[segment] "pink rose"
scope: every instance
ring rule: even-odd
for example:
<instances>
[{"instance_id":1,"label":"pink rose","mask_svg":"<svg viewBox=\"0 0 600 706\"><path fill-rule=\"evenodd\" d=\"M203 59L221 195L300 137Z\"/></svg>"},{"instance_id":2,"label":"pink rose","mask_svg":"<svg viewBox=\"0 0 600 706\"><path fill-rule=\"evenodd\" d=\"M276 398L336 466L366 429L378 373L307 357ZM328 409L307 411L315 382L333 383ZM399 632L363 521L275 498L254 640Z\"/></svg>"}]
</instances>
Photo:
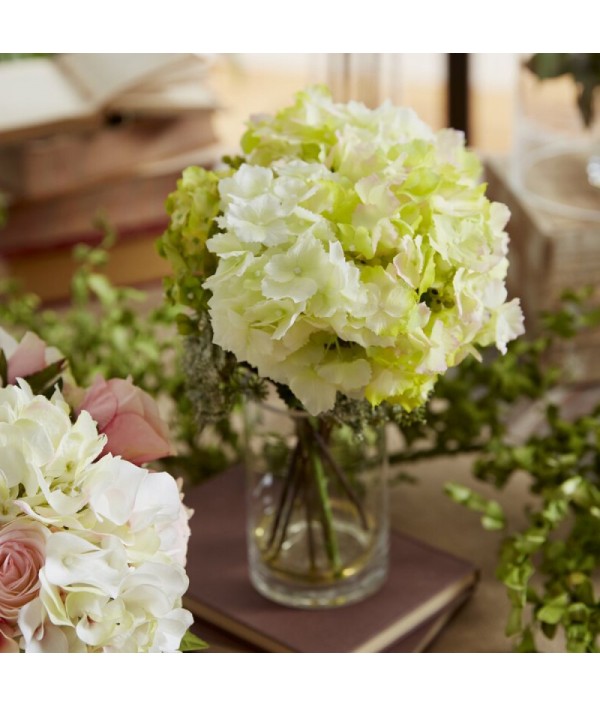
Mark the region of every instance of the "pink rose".
<instances>
[{"instance_id":1,"label":"pink rose","mask_svg":"<svg viewBox=\"0 0 600 706\"><path fill-rule=\"evenodd\" d=\"M78 407L78 411L86 410L97 423L99 432L105 434L108 440L103 452L120 456L137 465L172 454L167 425L160 417L156 403L147 393L134 385L130 381L116 378L107 381L99 374Z\"/></svg>"},{"instance_id":2,"label":"pink rose","mask_svg":"<svg viewBox=\"0 0 600 706\"><path fill-rule=\"evenodd\" d=\"M37 597L40 587L38 575L45 562L45 549L48 530L40 524L27 519L18 519L7 524L0 528L0 625L4 624L2 631L5 638L11 638L11 633L6 629L15 625L21 608Z\"/></svg>"},{"instance_id":3,"label":"pink rose","mask_svg":"<svg viewBox=\"0 0 600 706\"><path fill-rule=\"evenodd\" d=\"M3 350L8 364L8 384L14 384L17 377L25 377L33 373L40 371L46 367L45 352L46 354L46 344L35 334L28 332L24 335L20 343L18 343L10 336L3 331L0 340L0 346Z\"/></svg>"},{"instance_id":4,"label":"pink rose","mask_svg":"<svg viewBox=\"0 0 600 706\"><path fill-rule=\"evenodd\" d=\"M0 328L0 347L4 352L8 364L7 368L8 384L14 384L17 378L24 378L42 370L62 357L57 349L47 346L45 342L32 332L27 332L19 343L5 331Z\"/></svg>"}]
</instances>

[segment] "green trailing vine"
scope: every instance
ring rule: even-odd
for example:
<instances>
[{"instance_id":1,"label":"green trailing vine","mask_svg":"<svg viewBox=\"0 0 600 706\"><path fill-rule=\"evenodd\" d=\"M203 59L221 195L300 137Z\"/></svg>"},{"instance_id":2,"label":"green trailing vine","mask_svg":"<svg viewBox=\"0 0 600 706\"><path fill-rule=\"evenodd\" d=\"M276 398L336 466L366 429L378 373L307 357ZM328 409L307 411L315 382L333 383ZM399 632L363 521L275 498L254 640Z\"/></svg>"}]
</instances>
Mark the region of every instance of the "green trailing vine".
<instances>
[{"instance_id":1,"label":"green trailing vine","mask_svg":"<svg viewBox=\"0 0 600 706\"><path fill-rule=\"evenodd\" d=\"M484 528L504 532L496 574L506 588L509 605L506 634L514 638L517 651L536 652L540 634L553 639L560 631L570 652L597 652L600 629L600 598L594 586L600 567L600 405L575 419L565 419L547 393L562 377L560 369L546 367L544 358L554 344L600 322L600 309L588 305L590 290L565 293L561 310L543 316L543 334L533 341L519 340L509 345L508 354L482 364L470 359L460 366L455 376L441 381L424 411L425 424L401 429L407 447L393 458L398 463L475 451L474 477L502 489L516 473L526 473L530 480L531 504L525 511L527 528L516 532L507 527L502 505L460 484L447 484L446 493L456 502L480 514ZM508 421L517 403L534 402L540 407L540 427L527 438L517 443L508 440Z\"/></svg>"}]
</instances>

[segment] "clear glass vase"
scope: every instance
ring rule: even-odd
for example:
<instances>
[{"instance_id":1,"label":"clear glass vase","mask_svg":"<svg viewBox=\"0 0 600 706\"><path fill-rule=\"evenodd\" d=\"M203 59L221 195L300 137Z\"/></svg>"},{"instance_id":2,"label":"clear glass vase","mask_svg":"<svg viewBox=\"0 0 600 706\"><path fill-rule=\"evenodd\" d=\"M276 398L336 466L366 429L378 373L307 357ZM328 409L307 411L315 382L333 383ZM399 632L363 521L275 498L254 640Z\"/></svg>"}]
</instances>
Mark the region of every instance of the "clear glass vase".
<instances>
[{"instance_id":1,"label":"clear glass vase","mask_svg":"<svg viewBox=\"0 0 600 706\"><path fill-rule=\"evenodd\" d=\"M245 434L247 481L247 534L250 579L255 588L265 597L282 604L297 607L331 607L353 603L375 592L383 583L387 575L389 533L387 471L384 428L371 428L361 433L331 417L320 418L287 409L283 402L262 404L248 403L245 412Z\"/></svg>"},{"instance_id":2,"label":"clear glass vase","mask_svg":"<svg viewBox=\"0 0 600 706\"><path fill-rule=\"evenodd\" d=\"M596 90L593 97L595 119L586 128L578 104L578 88L570 75L541 80L527 68L528 55L522 55L519 76L515 148L512 163L513 182L535 207L553 216L583 222L600 223L600 91Z\"/></svg>"}]
</instances>

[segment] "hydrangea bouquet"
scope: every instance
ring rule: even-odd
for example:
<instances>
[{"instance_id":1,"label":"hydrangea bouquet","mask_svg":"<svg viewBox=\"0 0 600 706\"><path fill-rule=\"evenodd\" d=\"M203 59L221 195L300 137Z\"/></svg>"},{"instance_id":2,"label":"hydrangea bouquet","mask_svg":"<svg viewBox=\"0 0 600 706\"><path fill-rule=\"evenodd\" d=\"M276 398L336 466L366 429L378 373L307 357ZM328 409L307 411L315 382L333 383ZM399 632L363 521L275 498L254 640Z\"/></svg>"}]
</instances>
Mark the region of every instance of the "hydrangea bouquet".
<instances>
[{"instance_id":1,"label":"hydrangea bouquet","mask_svg":"<svg viewBox=\"0 0 600 706\"><path fill-rule=\"evenodd\" d=\"M349 438L348 426L355 435L353 454L366 441L365 428L389 418L401 419L424 403L441 374L491 343L504 352L507 342L523 332L523 319L518 300L507 301L507 207L487 200L477 157L465 148L463 134L450 129L434 132L410 110L386 104L373 111L358 103L336 104L326 89L316 87L299 94L294 104L273 116L254 117L242 139L242 156L228 159L214 172L190 166L167 201L172 222L159 247L173 265L174 275L166 285L173 301L193 308L193 314L181 317L181 330L187 334L190 388L204 422L228 411L239 390L265 394L260 381L272 381L290 409L304 418L282 461L284 480L279 505L259 534L269 537L261 553L279 558L290 544L297 506L310 497L305 533L314 550L309 569L316 575L320 565L314 555L315 531L324 536L324 567L339 578L345 572L331 495L338 486L364 525L369 526L355 475L344 470L342 460L326 450L332 439Z\"/></svg>"},{"instance_id":2,"label":"hydrangea bouquet","mask_svg":"<svg viewBox=\"0 0 600 706\"><path fill-rule=\"evenodd\" d=\"M153 400L126 380L97 381L89 391L78 390L59 352L46 346L37 336L28 332L19 343L0 328L0 652L161 652L197 647L200 642L185 634L192 622L191 614L182 608L182 597L189 583L185 571L189 512L181 502L180 487L169 474L152 472L137 465L168 453L170 448Z\"/></svg>"}]
</instances>

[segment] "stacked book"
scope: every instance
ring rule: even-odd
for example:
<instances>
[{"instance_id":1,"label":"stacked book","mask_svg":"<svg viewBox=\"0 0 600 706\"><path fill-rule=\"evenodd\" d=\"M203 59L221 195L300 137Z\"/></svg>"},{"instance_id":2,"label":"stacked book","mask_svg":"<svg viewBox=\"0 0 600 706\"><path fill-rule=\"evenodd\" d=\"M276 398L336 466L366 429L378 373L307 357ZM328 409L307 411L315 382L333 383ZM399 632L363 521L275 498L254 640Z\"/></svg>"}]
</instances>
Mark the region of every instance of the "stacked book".
<instances>
[{"instance_id":1,"label":"stacked book","mask_svg":"<svg viewBox=\"0 0 600 706\"><path fill-rule=\"evenodd\" d=\"M235 468L185 492L185 504L195 510L190 522L191 532L186 569L191 582L183 603L196 617L194 631L207 642L213 651L324 652L419 652L426 648L471 594L477 579L477 572L470 563L399 532L392 532L390 552L390 572L384 587L374 595L356 604L324 610L293 609L272 603L258 594L250 585L246 556L244 489L243 469Z\"/></svg>"},{"instance_id":2,"label":"stacked book","mask_svg":"<svg viewBox=\"0 0 600 706\"><path fill-rule=\"evenodd\" d=\"M0 65L0 90L4 104L0 119L0 190L8 199L8 222L0 234L0 253L14 274L20 274L24 264L33 273L36 259L56 258L57 249L69 250L74 243L98 241L102 234L99 222L106 222L124 238L157 237L168 223L163 203L185 166L192 164L208 165L216 159L218 147L213 124L216 103L208 84L209 58L194 54L65 54L53 58L26 60Z\"/></svg>"}]
</instances>

